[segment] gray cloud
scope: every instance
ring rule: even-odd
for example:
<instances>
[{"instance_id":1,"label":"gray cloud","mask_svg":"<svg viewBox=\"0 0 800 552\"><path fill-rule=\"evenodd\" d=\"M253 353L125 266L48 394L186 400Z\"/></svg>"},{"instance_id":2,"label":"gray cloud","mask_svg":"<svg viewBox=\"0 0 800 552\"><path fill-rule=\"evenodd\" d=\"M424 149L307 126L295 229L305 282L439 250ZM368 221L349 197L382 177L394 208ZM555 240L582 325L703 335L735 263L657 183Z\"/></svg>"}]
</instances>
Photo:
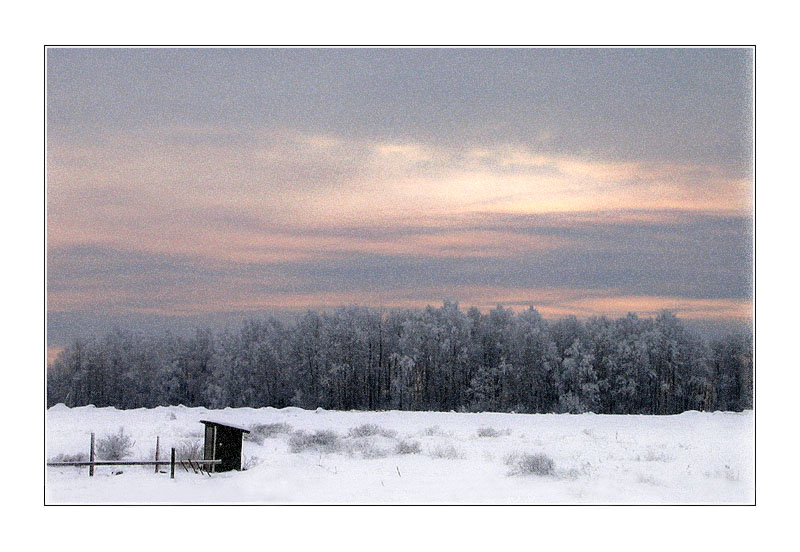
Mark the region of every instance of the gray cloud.
<instances>
[{"instance_id":1,"label":"gray cloud","mask_svg":"<svg viewBox=\"0 0 800 552\"><path fill-rule=\"evenodd\" d=\"M103 130L161 125L228 125L234 132L199 138L184 136L184 140L236 141L236 129L270 127L341 136L416 141L457 146L493 143L517 143L547 151L586 154L615 159L664 159L720 165L736 175L749 174L752 127L752 52L748 49L697 49L312 49L52 49L48 51L48 119L51 133L69 132L97 137Z\"/></svg>"},{"instance_id":2,"label":"gray cloud","mask_svg":"<svg viewBox=\"0 0 800 552\"><path fill-rule=\"evenodd\" d=\"M742 301L751 299L753 254L748 177L751 173L752 53L749 49L384 49L380 50L48 49L48 191L48 325L57 343L90 328L151 323L157 327L222 318L261 309L260 298L278 301L263 308L274 313L326 297L364 303L383 297L436 302L445 296L464 302L463 289L511 290L502 300L525 303L518 290L568 289L570 293ZM292 307L279 304L281 296L299 296ZM186 315L199 305L216 313ZM559 303L543 294L535 301Z\"/></svg>"},{"instance_id":3,"label":"gray cloud","mask_svg":"<svg viewBox=\"0 0 800 552\"><path fill-rule=\"evenodd\" d=\"M109 290L122 289L137 296L146 291L160 290L156 297L170 297L170 291L199 286L235 286L237 292L302 293L380 291L417 288L419 298L424 298L425 289L433 287L485 286L515 288L559 287L595 289L616 288L621 294L743 299L751 297L752 283L747 267L752 265L751 219L739 216L713 216L674 212L676 222L613 222L596 218L585 222L580 214L543 216L486 215L482 224L465 224L463 228L475 231L501 230L527 235L560 236L568 245L539 252L526 251L510 256L421 257L331 250L319 258L297 262L264 262L258 263L215 261L204 258L128 251L102 246L82 246L51 249L48 256L48 288L52 293L101 284ZM378 236L389 240L445 232L443 228L409 227L392 228L367 226L333 230L282 229L299 236L343 234L352 237Z\"/></svg>"}]
</instances>

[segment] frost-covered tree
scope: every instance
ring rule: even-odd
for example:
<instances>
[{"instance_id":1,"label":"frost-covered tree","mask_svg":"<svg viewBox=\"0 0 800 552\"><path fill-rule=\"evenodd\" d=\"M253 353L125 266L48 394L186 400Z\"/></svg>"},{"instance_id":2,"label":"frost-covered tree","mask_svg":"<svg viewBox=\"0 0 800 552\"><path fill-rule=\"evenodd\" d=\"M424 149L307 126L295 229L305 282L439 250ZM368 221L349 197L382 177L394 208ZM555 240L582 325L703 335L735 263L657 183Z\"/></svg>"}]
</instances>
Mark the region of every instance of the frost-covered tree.
<instances>
[{"instance_id":1,"label":"frost-covered tree","mask_svg":"<svg viewBox=\"0 0 800 552\"><path fill-rule=\"evenodd\" d=\"M561 366L560 376L558 380L559 386L559 410L574 413L588 412L596 409L599 400L598 393L597 377L593 365L594 357L585 348L579 339L576 339L570 347L565 351Z\"/></svg>"},{"instance_id":2,"label":"frost-covered tree","mask_svg":"<svg viewBox=\"0 0 800 552\"><path fill-rule=\"evenodd\" d=\"M156 335L115 330L101 338L78 339L64 349L47 369L47 402L129 408L172 404L217 407L297 405L306 408L438 410L487 410L533 412L582 412L667 414L692 409L742 410L753 406L753 347L751 335L732 335L706 343L689 333L675 315L666 311L651 319L631 315L615 320L596 318L582 321L574 317L548 322L532 307L517 313L500 306L485 313L473 307L465 312L449 301L438 308L391 310L348 307L329 312L307 312L286 325L272 319L247 321L238 328L217 332L199 330L190 336Z\"/></svg>"}]
</instances>

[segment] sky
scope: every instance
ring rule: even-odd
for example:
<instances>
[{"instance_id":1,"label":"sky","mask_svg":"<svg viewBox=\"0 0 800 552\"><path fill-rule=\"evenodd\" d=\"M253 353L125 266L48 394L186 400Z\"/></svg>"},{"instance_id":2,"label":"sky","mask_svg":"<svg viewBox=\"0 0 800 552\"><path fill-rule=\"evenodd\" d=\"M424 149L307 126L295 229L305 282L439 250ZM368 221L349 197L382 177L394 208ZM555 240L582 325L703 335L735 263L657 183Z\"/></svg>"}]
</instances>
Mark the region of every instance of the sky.
<instances>
[{"instance_id":1,"label":"sky","mask_svg":"<svg viewBox=\"0 0 800 552\"><path fill-rule=\"evenodd\" d=\"M667 307L686 320L744 324L752 318L753 224L753 50L749 49L53 49L47 50L47 285L48 345L53 352L78 336L120 328L173 329L353 304L381 307L421 307L452 299L464 307L536 307L545 317L649 315Z\"/></svg>"}]
</instances>

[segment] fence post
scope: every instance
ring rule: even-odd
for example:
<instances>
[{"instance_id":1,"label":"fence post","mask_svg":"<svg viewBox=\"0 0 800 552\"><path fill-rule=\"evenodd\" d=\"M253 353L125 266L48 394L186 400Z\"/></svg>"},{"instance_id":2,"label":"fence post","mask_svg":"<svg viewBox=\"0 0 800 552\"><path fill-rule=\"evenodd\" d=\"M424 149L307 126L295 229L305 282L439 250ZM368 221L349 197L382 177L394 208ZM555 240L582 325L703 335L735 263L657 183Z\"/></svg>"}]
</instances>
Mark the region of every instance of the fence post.
<instances>
[{"instance_id":1,"label":"fence post","mask_svg":"<svg viewBox=\"0 0 800 552\"><path fill-rule=\"evenodd\" d=\"M95 451L94 453L95 445L94 447L95 441L95 435L92 431L90 439L90 453L89 457L90 461L89 470L89 475L91 478L94 474L94 469Z\"/></svg>"},{"instance_id":2,"label":"fence post","mask_svg":"<svg viewBox=\"0 0 800 552\"><path fill-rule=\"evenodd\" d=\"M159 436L157 436L156 446L155 451L155 461L158 462L159 458ZM155 473L159 473L159 467L158 463L156 463L155 468Z\"/></svg>"},{"instance_id":3,"label":"fence post","mask_svg":"<svg viewBox=\"0 0 800 552\"><path fill-rule=\"evenodd\" d=\"M176 449L173 447L171 450L170 471L170 478L174 480L175 472L175 471Z\"/></svg>"}]
</instances>

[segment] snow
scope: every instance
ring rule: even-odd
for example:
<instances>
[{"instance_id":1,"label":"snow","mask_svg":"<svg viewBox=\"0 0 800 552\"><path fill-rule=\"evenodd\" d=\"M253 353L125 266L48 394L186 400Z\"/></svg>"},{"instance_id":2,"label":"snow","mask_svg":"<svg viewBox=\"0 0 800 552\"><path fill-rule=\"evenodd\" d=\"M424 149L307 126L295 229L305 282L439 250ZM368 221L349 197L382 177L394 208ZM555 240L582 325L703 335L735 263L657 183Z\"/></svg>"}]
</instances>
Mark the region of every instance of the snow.
<instances>
[{"instance_id":1,"label":"snow","mask_svg":"<svg viewBox=\"0 0 800 552\"><path fill-rule=\"evenodd\" d=\"M290 433L279 433L259 443L245 440L242 455L251 466L247 471L200 475L177 469L174 481L166 474L155 474L153 466L96 467L95 478L88 477L88 468L49 467L46 471L46 503L287 503L506 504L612 504L754 503L754 413L689 412L673 416L640 416L414 412L308 411L297 408L247 408L216 410L178 406L128 410L90 406L71 408L59 404L46 411L46 455L88 453L91 431L99 439L122 428L136 440L130 459L152 459L158 435L163 459L183 441L202 441L202 419L213 419L247 428L255 424L290 424L292 431L332 430L339 434L342 449L334 453L313 449L291 452ZM514 475L507 461L513 454L548 455L556 463L553 475ZM387 433L366 437L348 437L350 428L374 423ZM419 442L420 453L399 455L393 450L399 440ZM478 430L489 426L499 432L497 437L479 437Z\"/></svg>"}]
</instances>

